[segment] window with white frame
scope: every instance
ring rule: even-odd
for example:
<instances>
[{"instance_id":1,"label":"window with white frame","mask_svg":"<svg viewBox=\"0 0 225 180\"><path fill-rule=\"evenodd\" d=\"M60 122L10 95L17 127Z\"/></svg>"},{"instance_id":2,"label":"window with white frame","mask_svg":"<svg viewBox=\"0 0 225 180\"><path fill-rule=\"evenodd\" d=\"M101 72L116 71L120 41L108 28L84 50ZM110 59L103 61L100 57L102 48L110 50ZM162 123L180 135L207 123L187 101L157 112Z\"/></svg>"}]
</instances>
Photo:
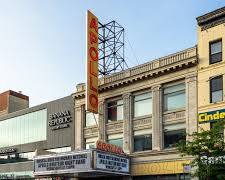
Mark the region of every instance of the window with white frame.
<instances>
[{"instance_id":1,"label":"window with white frame","mask_svg":"<svg viewBox=\"0 0 225 180\"><path fill-rule=\"evenodd\" d=\"M90 138L86 138L85 141L85 149L89 149L97 147L96 146L96 142L98 139L98 137L94 137Z\"/></svg>"},{"instance_id":2,"label":"window with white frame","mask_svg":"<svg viewBox=\"0 0 225 180\"><path fill-rule=\"evenodd\" d=\"M185 106L185 83L181 83L176 85L164 88L164 111L168 111L175 110L180 108L184 108Z\"/></svg>"},{"instance_id":3,"label":"window with white frame","mask_svg":"<svg viewBox=\"0 0 225 180\"><path fill-rule=\"evenodd\" d=\"M152 94L151 92L147 92L142 94L136 95L134 97L134 117L138 117L147 115L151 115L152 113Z\"/></svg>"},{"instance_id":4,"label":"window with white frame","mask_svg":"<svg viewBox=\"0 0 225 180\"><path fill-rule=\"evenodd\" d=\"M85 127L97 125L98 121L98 114L95 114L91 112L86 112L85 121Z\"/></svg>"},{"instance_id":5,"label":"window with white frame","mask_svg":"<svg viewBox=\"0 0 225 180\"><path fill-rule=\"evenodd\" d=\"M144 151L148 150L152 150L152 129L144 129L142 130L134 131L134 136L133 140L134 146L133 145L134 149L134 152Z\"/></svg>"},{"instance_id":6,"label":"window with white frame","mask_svg":"<svg viewBox=\"0 0 225 180\"><path fill-rule=\"evenodd\" d=\"M108 135L108 143L113 144L117 146L119 146L123 148L123 134L111 134L113 135Z\"/></svg>"},{"instance_id":7,"label":"window with white frame","mask_svg":"<svg viewBox=\"0 0 225 180\"><path fill-rule=\"evenodd\" d=\"M187 139L186 138L186 132L185 123L182 123L178 124L166 125L164 128L164 148L171 148L176 147L176 145L179 141Z\"/></svg>"},{"instance_id":8,"label":"window with white frame","mask_svg":"<svg viewBox=\"0 0 225 180\"><path fill-rule=\"evenodd\" d=\"M107 113L108 115L107 114L108 119L107 117L108 122L119 121L119 120L123 120L123 100L114 100L116 101L111 101L107 103Z\"/></svg>"}]
</instances>

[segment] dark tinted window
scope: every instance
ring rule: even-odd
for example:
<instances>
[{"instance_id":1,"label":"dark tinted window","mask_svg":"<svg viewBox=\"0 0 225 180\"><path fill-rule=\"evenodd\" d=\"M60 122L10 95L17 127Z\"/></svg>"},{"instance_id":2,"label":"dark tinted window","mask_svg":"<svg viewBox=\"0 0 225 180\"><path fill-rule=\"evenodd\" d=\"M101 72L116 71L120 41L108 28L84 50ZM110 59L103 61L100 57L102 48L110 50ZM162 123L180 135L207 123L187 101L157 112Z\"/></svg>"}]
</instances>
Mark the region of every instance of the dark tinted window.
<instances>
[{"instance_id":1,"label":"dark tinted window","mask_svg":"<svg viewBox=\"0 0 225 180\"><path fill-rule=\"evenodd\" d=\"M150 134L148 135L144 135L134 136L134 150L135 152L140 151L151 150L152 148L152 135Z\"/></svg>"},{"instance_id":2,"label":"dark tinted window","mask_svg":"<svg viewBox=\"0 0 225 180\"><path fill-rule=\"evenodd\" d=\"M223 76L218 76L216 77L211 79L210 82L210 101L211 103L218 102L222 101L223 99Z\"/></svg>"},{"instance_id":3,"label":"dark tinted window","mask_svg":"<svg viewBox=\"0 0 225 180\"><path fill-rule=\"evenodd\" d=\"M222 61L222 40L218 40L220 41L211 42L210 45L210 64L211 64Z\"/></svg>"},{"instance_id":4,"label":"dark tinted window","mask_svg":"<svg viewBox=\"0 0 225 180\"><path fill-rule=\"evenodd\" d=\"M176 130L172 131L164 132L164 148L170 148L175 147L177 143L181 140L185 140L186 136L185 135L185 129L180 129L182 130Z\"/></svg>"}]
</instances>

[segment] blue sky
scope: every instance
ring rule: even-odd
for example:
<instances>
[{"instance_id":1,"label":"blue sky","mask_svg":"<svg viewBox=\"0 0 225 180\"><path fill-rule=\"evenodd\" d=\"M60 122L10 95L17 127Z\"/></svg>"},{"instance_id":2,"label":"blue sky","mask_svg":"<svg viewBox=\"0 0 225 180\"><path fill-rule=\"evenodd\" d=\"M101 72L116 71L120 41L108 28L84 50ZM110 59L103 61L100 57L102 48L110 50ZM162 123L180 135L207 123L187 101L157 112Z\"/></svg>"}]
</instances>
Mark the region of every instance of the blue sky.
<instances>
[{"instance_id":1,"label":"blue sky","mask_svg":"<svg viewBox=\"0 0 225 180\"><path fill-rule=\"evenodd\" d=\"M145 0L140 1L122 0L34 0L0 0L0 93L9 89L22 92L30 97L30 105L33 106L65 96L69 95L75 91L76 85L81 82L85 82L85 22L86 10L90 9L99 19L104 24L114 19L125 28L125 47L127 64L131 67L139 64L134 55L135 54L140 64L151 60L195 45L197 40L196 25L196 17L218 8L225 6L225 1L219 0ZM134 51L133 54L129 45L128 40L131 44Z\"/></svg>"}]
</instances>

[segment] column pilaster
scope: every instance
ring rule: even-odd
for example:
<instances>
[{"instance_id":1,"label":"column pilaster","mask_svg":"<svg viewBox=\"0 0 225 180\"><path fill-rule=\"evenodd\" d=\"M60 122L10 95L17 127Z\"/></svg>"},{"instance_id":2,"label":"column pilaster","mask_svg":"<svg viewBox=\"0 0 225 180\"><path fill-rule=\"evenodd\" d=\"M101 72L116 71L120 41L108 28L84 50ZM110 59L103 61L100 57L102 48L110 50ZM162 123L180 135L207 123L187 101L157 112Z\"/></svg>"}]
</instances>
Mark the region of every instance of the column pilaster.
<instances>
[{"instance_id":1,"label":"column pilaster","mask_svg":"<svg viewBox=\"0 0 225 180\"><path fill-rule=\"evenodd\" d=\"M152 88L152 94L153 104L152 121L152 149L155 150L162 150L163 148L163 133L162 110L163 105L162 102L162 90L161 85L157 85L153 87Z\"/></svg>"},{"instance_id":2,"label":"column pilaster","mask_svg":"<svg viewBox=\"0 0 225 180\"><path fill-rule=\"evenodd\" d=\"M128 93L123 95L123 118L124 116L123 125L123 149L125 153L130 154L133 148L132 147L132 127L131 110L131 93Z\"/></svg>"},{"instance_id":3,"label":"column pilaster","mask_svg":"<svg viewBox=\"0 0 225 180\"><path fill-rule=\"evenodd\" d=\"M186 90L186 133L188 134L192 134L192 133L197 131L197 124L198 126L197 119L197 109L198 105L197 101L197 74L193 74L193 75L188 76L185 78ZM187 137L188 139L191 137Z\"/></svg>"}]
</instances>

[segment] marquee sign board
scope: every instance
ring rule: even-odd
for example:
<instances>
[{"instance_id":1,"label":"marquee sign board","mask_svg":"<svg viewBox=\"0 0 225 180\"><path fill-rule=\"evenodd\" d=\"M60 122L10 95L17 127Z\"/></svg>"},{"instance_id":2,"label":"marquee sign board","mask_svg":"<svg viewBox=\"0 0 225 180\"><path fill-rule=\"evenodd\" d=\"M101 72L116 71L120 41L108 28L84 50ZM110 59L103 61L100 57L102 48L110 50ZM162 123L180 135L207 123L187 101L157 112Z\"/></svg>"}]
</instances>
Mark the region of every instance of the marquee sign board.
<instances>
[{"instance_id":1,"label":"marquee sign board","mask_svg":"<svg viewBox=\"0 0 225 180\"><path fill-rule=\"evenodd\" d=\"M87 11L87 28L86 32L87 40L87 50L86 54L87 60L86 70L87 74L86 85L86 110L97 114L98 112L98 62L99 58L98 53L98 18L89 11Z\"/></svg>"},{"instance_id":2,"label":"marquee sign board","mask_svg":"<svg viewBox=\"0 0 225 180\"><path fill-rule=\"evenodd\" d=\"M59 154L42 156L38 157L38 156L34 158L34 175L45 175L54 174L73 173L84 172L90 170L91 168L91 153L90 151L88 152L77 152L63 153Z\"/></svg>"},{"instance_id":3,"label":"marquee sign board","mask_svg":"<svg viewBox=\"0 0 225 180\"><path fill-rule=\"evenodd\" d=\"M115 175L120 175L122 174L126 175L130 174L130 159L128 156L107 152L102 151L95 149L90 149L92 150L87 150L75 152L75 151L64 153L53 154L34 157L34 174L37 178L37 176L44 176L48 177L48 176L64 174L69 174L74 175L75 173L79 174L80 173L90 173L96 177L99 173L103 173Z\"/></svg>"},{"instance_id":4,"label":"marquee sign board","mask_svg":"<svg viewBox=\"0 0 225 180\"><path fill-rule=\"evenodd\" d=\"M100 152L96 151L96 159L95 168L101 170L110 171L120 173L129 173L130 171L130 161L128 157L124 156L119 156L117 155L104 152Z\"/></svg>"}]
</instances>

